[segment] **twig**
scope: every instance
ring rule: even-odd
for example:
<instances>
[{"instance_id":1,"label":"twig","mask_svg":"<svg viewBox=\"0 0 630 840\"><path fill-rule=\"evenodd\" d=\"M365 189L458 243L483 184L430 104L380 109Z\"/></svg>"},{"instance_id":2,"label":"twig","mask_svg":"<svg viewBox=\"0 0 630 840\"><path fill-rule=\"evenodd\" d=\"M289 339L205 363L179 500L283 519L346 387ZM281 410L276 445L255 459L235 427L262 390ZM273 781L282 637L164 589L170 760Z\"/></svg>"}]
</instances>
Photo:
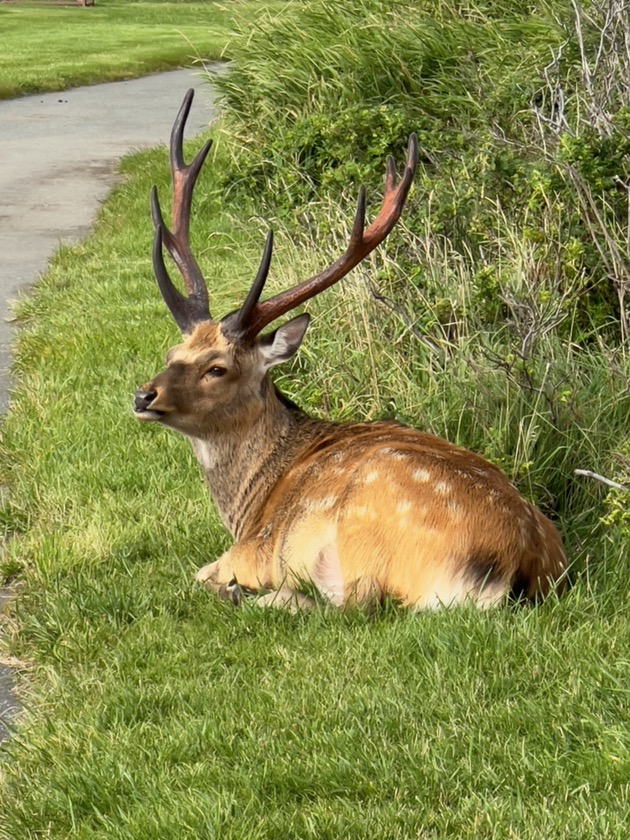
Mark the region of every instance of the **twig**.
<instances>
[{"instance_id":1,"label":"twig","mask_svg":"<svg viewBox=\"0 0 630 840\"><path fill-rule=\"evenodd\" d=\"M413 321L409 316L403 306L403 305L382 294L373 284L367 281L367 285L372 298L386 307L400 317L409 332L417 339L428 347L433 354L441 354L440 347L427 336L423 334L418 330Z\"/></svg>"},{"instance_id":2,"label":"twig","mask_svg":"<svg viewBox=\"0 0 630 840\"><path fill-rule=\"evenodd\" d=\"M628 490L627 486L614 481L589 470L575 469L573 474L580 476L591 478L600 482L612 488L622 490Z\"/></svg>"}]
</instances>

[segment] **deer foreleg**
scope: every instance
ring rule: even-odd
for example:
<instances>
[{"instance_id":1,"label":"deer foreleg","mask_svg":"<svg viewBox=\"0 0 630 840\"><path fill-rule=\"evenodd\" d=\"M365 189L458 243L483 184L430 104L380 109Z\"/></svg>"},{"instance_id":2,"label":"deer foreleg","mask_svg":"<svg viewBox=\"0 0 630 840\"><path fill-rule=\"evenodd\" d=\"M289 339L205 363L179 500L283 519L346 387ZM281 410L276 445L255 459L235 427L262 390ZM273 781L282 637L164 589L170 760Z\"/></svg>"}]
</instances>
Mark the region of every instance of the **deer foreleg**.
<instances>
[{"instance_id":1,"label":"deer foreleg","mask_svg":"<svg viewBox=\"0 0 630 840\"><path fill-rule=\"evenodd\" d=\"M313 599L301 593L286 587L283 587L277 590L274 590L260 597L256 601L256 606L263 607L271 607L281 609L285 609L294 614L300 611L314 608L317 604Z\"/></svg>"},{"instance_id":2,"label":"deer foreleg","mask_svg":"<svg viewBox=\"0 0 630 840\"><path fill-rule=\"evenodd\" d=\"M257 606L283 608L293 612L315 607L315 602L310 598L287 587L275 589L271 577L270 565L271 552L267 550L257 541L252 541L235 545L217 560L199 569L196 575L196 581L217 594L221 598L232 601L236 606L240 605L243 590L256 591L260 589L272 589L256 601Z\"/></svg>"},{"instance_id":3,"label":"deer foreleg","mask_svg":"<svg viewBox=\"0 0 630 840\"><path fill-rule=\"evenodd\" d=\"M226 592L226 588L234 582L244 589L256 591L260 589L266 589L272 586L271 580L270 563L271 552L262 545L258 539L235 544L217 560L200 568L195 577L196 581L212 591L222 594Z\"/></svg>"}]
</instances>

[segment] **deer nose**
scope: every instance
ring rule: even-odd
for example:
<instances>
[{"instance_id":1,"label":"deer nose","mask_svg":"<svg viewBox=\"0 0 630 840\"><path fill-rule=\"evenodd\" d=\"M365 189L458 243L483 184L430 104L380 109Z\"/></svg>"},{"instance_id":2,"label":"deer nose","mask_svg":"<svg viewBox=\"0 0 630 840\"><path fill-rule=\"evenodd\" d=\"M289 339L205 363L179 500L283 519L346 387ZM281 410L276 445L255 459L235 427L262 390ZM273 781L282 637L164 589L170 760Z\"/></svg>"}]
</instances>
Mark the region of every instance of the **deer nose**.
<instances>
[{"instance_id":1,"label":"deer nose","mask_svg":"<svg viewBox=\"0 0 630 840\"><path fill-rule=\"evenodd\" d=\"M141 412L147 410L157 396L157 391L153 390L146 391L142 389L136 391L134 402L134 408L136 412Z\"/></svg>"}]
</instances>

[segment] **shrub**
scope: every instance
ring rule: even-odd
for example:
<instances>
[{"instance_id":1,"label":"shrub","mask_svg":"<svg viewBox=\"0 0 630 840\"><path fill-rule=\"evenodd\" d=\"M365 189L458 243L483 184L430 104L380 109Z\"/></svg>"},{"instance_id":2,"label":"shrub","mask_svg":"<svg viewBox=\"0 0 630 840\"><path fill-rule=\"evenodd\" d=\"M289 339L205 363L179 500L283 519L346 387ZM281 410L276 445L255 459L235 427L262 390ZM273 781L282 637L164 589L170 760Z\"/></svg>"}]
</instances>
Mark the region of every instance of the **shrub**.
<instances>
[{"instance_id":1,"label":"shrub","mask_svg":"<svg viewBox=\"0 0 630 840\"><path fill-rule=\"evenodd\" d=\"M401 158L410 131L418 133L421 155L415 201L408 216L410 226L447 239L459 256L470 263L471 273L495 269L504 252L497 230L507 225L540 247L549 273L568 272L564 288L573 288L580 301L579 318L587 333L593 318L601 328L610 329L613 321L625 328L624 302L619 294L619 273L627 270L618 253L627 225L628 196L623 175L630 164L628 110L618 96L603 130L601 122L584 125L584 83L579 46L564 4L554 3L414 3L395 0L322 0L304 5L294 4L280 17L263 17L255 30L240 31L229 48L235 67L218 81L236 154L225 177L227 189L257 194L264 212L298 211L322 195L338 197L347 185L380 183L385 155ZM492 312L500 308L496 299L487 304ZM551 237L558 244L555 250L545 247Z\"/></svg>"}]
</instances>

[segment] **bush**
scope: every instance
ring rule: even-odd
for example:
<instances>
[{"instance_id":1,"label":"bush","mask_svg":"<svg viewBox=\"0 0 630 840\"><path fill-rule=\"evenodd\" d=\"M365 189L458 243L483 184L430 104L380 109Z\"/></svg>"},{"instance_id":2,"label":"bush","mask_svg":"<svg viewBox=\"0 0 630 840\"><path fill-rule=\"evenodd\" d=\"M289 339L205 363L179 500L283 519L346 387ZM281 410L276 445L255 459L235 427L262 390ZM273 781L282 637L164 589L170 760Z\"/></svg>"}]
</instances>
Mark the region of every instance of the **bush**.
<instances>
[{"instance_id":1,"label":"bush","mask_svg":"<svg viewBox=\"0 0 630 840\"><path fill-rule=\"evenodd\" d=\"M227 189L257 194L263 211L274 213L298 212L322 195L338 199L345 188L363 181L375 187L382 177L384 157L392 153L400 161L410 131L418 133L421 155L415 198L408 214L409 226L446 239L474 273L495 269L505 252L497 227L514 229L539 248L550 274L567 274L563 289L572 288L580 304L579 321L588 333L593 320L604 330L625 320L617 275L626 270L617 253L625 235L629 197L622 178L630 163L628 112L622 97L615 100L605 126L583 124L583 78L580 51L564 4L553 2L524 5L511 0L500 3L414 3L395 0L320 0L305 5L293 4L283 16L262 18L255 31L241 31L232 42L233 71L217 80L236 153L225 177ZM501 308L497 299L487 302L491 313ZM600 218L612 241L604 241ZM594 21L586 30L593 40ZM557 248L545 247L552 238Z\"/></svg>"}]
</instances>

